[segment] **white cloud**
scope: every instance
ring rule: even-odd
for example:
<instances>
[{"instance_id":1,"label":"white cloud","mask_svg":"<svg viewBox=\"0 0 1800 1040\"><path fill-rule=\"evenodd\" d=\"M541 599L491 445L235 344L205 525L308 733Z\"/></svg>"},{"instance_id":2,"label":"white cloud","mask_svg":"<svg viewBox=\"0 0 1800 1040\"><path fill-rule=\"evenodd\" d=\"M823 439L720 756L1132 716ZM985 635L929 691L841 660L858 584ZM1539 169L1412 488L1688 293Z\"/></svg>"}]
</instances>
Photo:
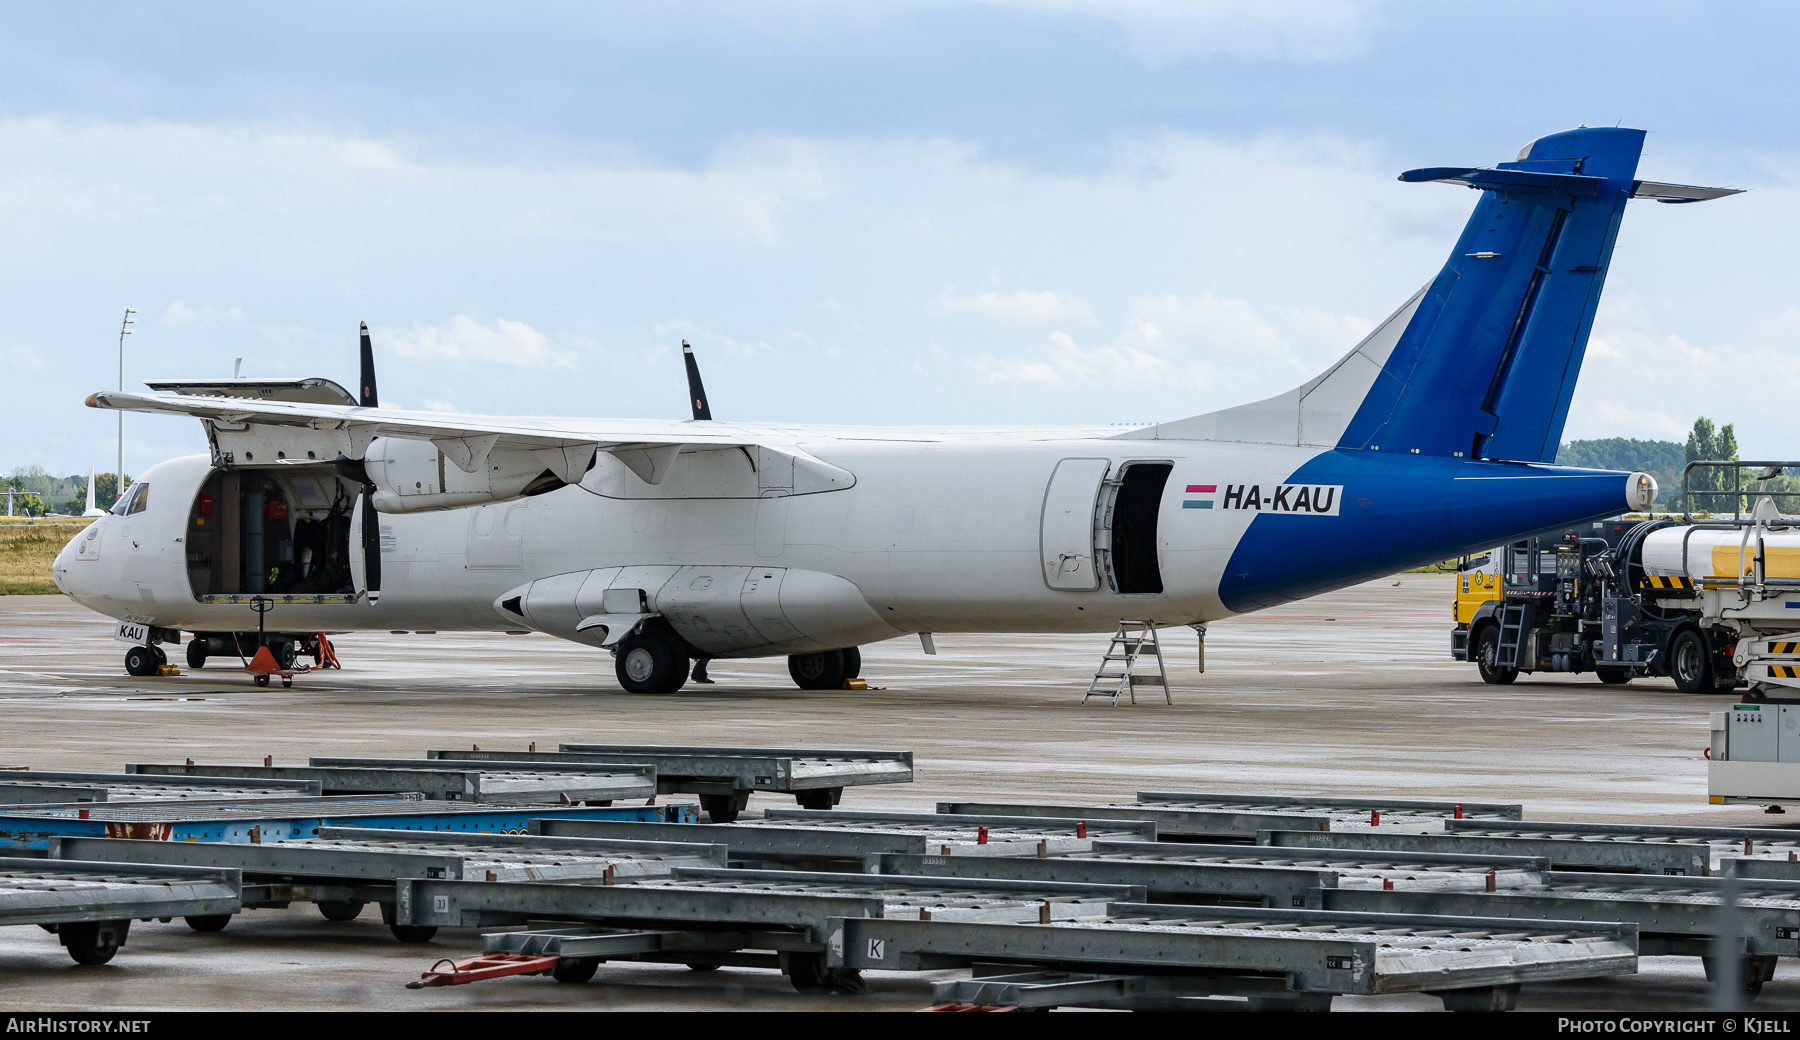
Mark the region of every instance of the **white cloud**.
<instances>
[{"instance_id":1,"label":"white cloud","mask_svg":"<svg viewBox=\"0 0 1800 1040\"><path fill-rule=\"evenodd\" d=\"M378 324L384 398L519 414L684 416L679 339L696 343L719 414L747 420L913 424L1096 422L1178 418L1281 393L1323 370L1440 267L1475 197L1465 190L1396 184L1397 161L1364 142L1278 135L1237 142L1174 132L1119 138L1088 167L1053 169L998 159L965 140L908 138L745 141L683 165L601 154L534 159L529 143L490 159L457 159L422 143L253 127L0 120L0 152L25 158L0 170L0 264L9 274L8 339L36 352L14 356L24 401L0 432L16 444L77 416L85 393L109 384L117 311L91 314L71 334L68 286L94 301L145 301L148 318L127 346L127 380L228 371L240 355L249 374L354 377L356 321ZM1634 206L1629 213L1568 432L1573 436L1674 436L1702 413L1737 425L1747 452L1781 453L1783 412L1759 405L1745 387L1791 396L1800 350L1800 313L1788 313L1788 230L1800 224L1800 192L1777 184L1707 207ZM545 367L599 368L604 343L605 380L543 379ZM477 378L445 371L481 361ZM179 426L201 450L196 423ZM87 457L69 447L66 469Z\"/></svg>"},{"instance_id":2,"label":"white cloud","mask_svg":"<svg viewBox=\"0 0 1800 1040\"><path fill-rule=\"evenodd\" d=\"M459 314L447 322L433 326L415 326L404 329L381 329L373 333L380 347L404 357L427 360L477 361L526 367L576 367L576 356L571 352L553 345L545 334L522 322L498 318L488 326L467 315Z\"/></svg>"},{"instance_id":3,"label":"white cloud","mask_svg":"<svg viewBox=\"0 0 1800 1040\"><path fill-rule=\"evenodd\" d=\"M1072 295L1045 291L1018 290L1009 294L987 292L969 296L960 295L952 288L946 288L927 305L931 313L968 313L1009 322L1040 324L1068 321L1094 322L1094 313L1086 302Z\"/></svg>"},{"instance_id":4,"label":"white cloud","mask_svg":"<svg viewBox=\"0 0 1800 1040\"><path fill-rule=\"evenodd\" d=\"M1762 404L1767 392L1787 397L1800 383L1800 310L1791 307L1756 322L1732 340L1699 343L1667 327L1666 306L1626 287L1614 287L1602 300L1563 440L1629 435L1683 441L1701 414L1720 424L1734 424L1744 457L1788 457L1791 433L1778 408L1772 412Z\"/></svg>"},{"instance_id":5,"label":"white cloud","mask_svg":"<svg viewBox=\"0 0 1800 1040\"><path fill-rule=\"evenodd\" d=\"M46 368L47 364L41 356L28 348L20 346L12 346L0 351L0 358L6 368L21 370L38 370Z\"/></svg>"},{"instance_id":6,"label":"white cloud","mask_svg":"<svg viewBox=\"0 0 1800 1040\"><path fill-rule=\"evenodd\" d=\"M1355 316L1333 316L1310 310L1261 312L1246 300L1202 294L1186 297L1171 295L1139 297L1128 303L1126 320L1111 341L1085 348L1064 332L1055 332L1030 353L1017 357L974 356L967 362L975 374L991 382L1025 382L1098 389L1155 387L1158 392L1223 391L1240 395L1244 386L1262 387L1273 393L1299 384L1349 349L1372 329L1372 322Z\"/></svg>"},{"instance_id":7,"label":"white cloud","mask_svg":"<svg viewBox=\"0 0 1800 1040\"><path fill-rule=\"evenodd\" d=\"M0 152L34 158L0 171L0 213L32 215L27 227L63 221L122 228L163 220L184 227L250 225L326 209L338 212L374 210L403 214L402 226L420 219L478 221L522 238L557 238L615 243L717 235L769 244L780 239L787 209L824 191L819 151L811 142L770 138L719 149L704 167L692 170L624 160L571 163L470 162L428 155L402 141L250 127L221 127L151 121L135 124L73 123L47 118L0 120ZM381 244L354 232L329 246L345 253ZM128 174L119 172L118 155L132 156Z\"/></svg>"},{"instance_id":8,"label":"white cloud","mask_svg":"<svg viewBox=\"0 0 1800 1040\"><path fill-rule=\"evenodd\" d=\"M243 310L237 307L223 308L204 308L197 310L190 308L180 299L169 305L158 320L161 325L173 327L197 323L204 326L214 326L229 321L242 320L245 316Z\"/></svg>"},{"instance_id":9,"label":"white cloud","mask_svg":"<svg viewBox=\"0 0 1800 1040\"><path fill-rule=\"evenodd\" d=\"M1368 50L1377 19L1374 4L1365 0L1284 0L1278 3L1260 3L1243 0L982 0L997 6L1089 16L1117 23L1135 57L1155 67L1181 59L1219 57L1310 62L1344 59Z\"/></svg>"}]
</instances>

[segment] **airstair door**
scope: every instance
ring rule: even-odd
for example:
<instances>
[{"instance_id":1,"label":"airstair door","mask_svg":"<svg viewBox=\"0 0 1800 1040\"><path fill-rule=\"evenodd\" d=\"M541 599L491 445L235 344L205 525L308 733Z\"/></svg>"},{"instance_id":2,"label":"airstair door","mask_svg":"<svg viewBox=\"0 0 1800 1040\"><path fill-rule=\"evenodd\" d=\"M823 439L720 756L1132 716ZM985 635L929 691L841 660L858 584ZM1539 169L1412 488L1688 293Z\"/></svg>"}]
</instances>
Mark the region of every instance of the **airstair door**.
<instances>
[{"instance_id":1,"label":"airstair door","mask_svg":"<svg viewBox=\"0 0 1800 1040\"><path fill-rule=\"evenodd\" d=\"M1073 458L1061 460L1052 476L1046 491L1041 522L1041 555L1046 583L1051 589L1085 591L1099 589L1099 574L1095 562L1095 520L1098 496L1110 465L1109 460Z\"/></svg>"}]
</instances>

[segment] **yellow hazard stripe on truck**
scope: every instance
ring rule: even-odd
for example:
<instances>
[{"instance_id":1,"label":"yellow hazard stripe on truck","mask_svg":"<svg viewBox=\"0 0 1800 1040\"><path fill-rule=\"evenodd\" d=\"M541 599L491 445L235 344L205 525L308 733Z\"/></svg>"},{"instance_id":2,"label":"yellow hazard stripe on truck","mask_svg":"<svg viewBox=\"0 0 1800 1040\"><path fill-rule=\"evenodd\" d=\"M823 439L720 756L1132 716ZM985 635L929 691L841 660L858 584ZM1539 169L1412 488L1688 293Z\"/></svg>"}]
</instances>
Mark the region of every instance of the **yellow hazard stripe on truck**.
<instances>
[{"instance_id":1,"label":"yellow hazard stripe on truck","mask_svg":"<svg viewBox=\"0 0 1800 1040\"><path fill-rule=\"evenodd\" d=\"M1644 587L1655 590L1682 591L1692 592L1694 586L1692 580L1686 577L1672 576L1646 576L1644 580Z\"/></svg>"},{"instance_id":2,"label":"yellow hazard stripe on truck","mask_svg":"<svg viewBox=\"0 0 1800 1040\"><path fill-rule=\"evenodd\" d=\"M1769 665L1768 670L1770 678L1800 679L1800 667L1787 665Z\"/></svg>"},{"instance_id":3,"label":"yellow hazard stripe on truck","mask_svg":"<svg viewBox=\"0 0 1800 1040\"><path fill-rule=\"evenodd\" d=\"M1770 642L1768 653L1774 654L1787 655L1800 653L1800 642Z\"/></svg>"}]
</instances>

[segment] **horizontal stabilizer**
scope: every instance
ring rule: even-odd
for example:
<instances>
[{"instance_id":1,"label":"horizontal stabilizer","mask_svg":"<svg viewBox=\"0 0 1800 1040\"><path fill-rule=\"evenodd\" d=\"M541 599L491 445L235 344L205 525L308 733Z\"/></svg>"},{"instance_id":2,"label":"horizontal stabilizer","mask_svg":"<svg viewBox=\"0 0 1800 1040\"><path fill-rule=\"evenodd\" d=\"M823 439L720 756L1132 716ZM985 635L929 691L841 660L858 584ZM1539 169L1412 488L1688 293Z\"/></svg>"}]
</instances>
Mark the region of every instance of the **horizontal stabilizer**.
<instances>
[{"instance_id":1,"label":"horizontal stabilizer","mask_svg":"<svg viewBox=\"0 0 1800 1040\"><path fill-rule=\"evenodd\" d=\"M1720 188L1684 185L1638 180L1633 183L1632 197L1652 199L1659 202L1675 204L1710 200L1740 193L1745 189Z\"/></svg>"},{"instance_id":2,"label":"horizontal stabilizer","mask_svg":"<svg viewBox=\"0 0 1800 1040\"><path fill-rule=\"evenodd\" d=\"M1408 183L1431 182L1451 183L1486 189L1513 189L1560 190L1575 196L1593 196L1603 178L1578 174L1484 167L1480 168L1426 168L1408 171L1399 175L1399 180Z\"/></svg>"}]
</instances>

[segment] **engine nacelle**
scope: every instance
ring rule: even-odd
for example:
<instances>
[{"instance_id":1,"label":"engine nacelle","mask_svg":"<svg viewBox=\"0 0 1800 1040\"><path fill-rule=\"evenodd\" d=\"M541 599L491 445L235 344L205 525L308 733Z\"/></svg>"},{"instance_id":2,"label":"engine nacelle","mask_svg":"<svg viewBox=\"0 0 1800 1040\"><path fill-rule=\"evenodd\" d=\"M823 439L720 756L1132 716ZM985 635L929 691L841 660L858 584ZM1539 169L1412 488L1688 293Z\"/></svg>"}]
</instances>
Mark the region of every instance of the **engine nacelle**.
<instances>
[{"instance_id":1,"label":"engine nacelle","mask_svg":"<svg viewBox=\"0 0 1800 1040\"><path fill-rule=\"evenodd\" d=\"M364 460L365 473L376 488L374 504L379 512L391 514L417 513L505 501L556 490L566 484L547 465L542 452L505 450L465 453L465 461L474 467L470 473L434 442L381 436L371 442Z\"/></svg>"},{"instance_id":2,"label":"engine nacelle","mask_svg":"<svg viewBox=\"0 0 1800 1040\"><path fill-rule=\"evenodd\" d=\"M760 657L844 648L889 639L902 634L878 615L855 584L842 576L801 569L739 566L651 566L601 568L550 576L502 593L493 606L508 622L523 623L545 633L596 646L610 645L626 633L619 628L659 615L700 652L723 657Z\"/></svg>"}]
</instances>

